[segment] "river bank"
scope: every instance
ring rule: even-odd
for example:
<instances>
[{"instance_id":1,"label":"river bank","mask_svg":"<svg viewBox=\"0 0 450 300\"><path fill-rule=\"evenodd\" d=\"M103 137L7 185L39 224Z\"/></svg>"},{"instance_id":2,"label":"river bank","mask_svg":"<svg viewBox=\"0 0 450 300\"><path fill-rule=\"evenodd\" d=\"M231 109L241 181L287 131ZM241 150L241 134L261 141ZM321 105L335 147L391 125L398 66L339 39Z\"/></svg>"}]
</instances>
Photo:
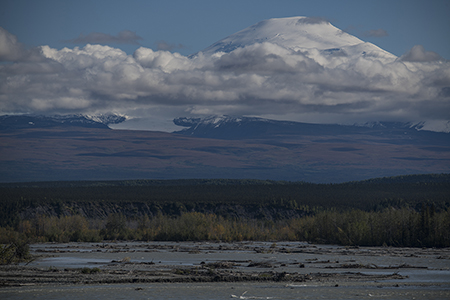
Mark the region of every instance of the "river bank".
<instances>
[{"instance_id":1,"label":"river bank","mask_svg":"<svg viewBox=\"0 0 450 300\"><path fill-rule=\"evenodd\" d=\"M317 245L295 242L246 242L232 243L210 242L110 242L106 243L72 243L60 244L54 243L34 244L29 247L35 258L32 262L16 265L0 266L0 297L10 295L13 299L15 294L44 289L60 288L85 289L91 286L127 286L136 290L170 284L182 285L187 284L203 285L208 284L231 287L236 286L274 285L284 288L292 289L318 287L329 289L335 288L356 289L363 287L373 290L380 289L412 289L417 292L431 289L439 292L446 296L450 296L450 249L374 247L345 247L329 245ZM241 296L236 290L232 295Z\"/></svg>"},{"instance_id":2,"label":"river bank","mask_svg":"<svg viewBox=\"0 0 450 300\"><path fill-rule=\"evenodd\" d=\"M279 243L257 242L224 243L216 242L110 242L106 243L75 243L59 244L53 243L35 244L30 247L34 260L25 264L0 267L0 286L42 285L49 284L81 284L167 282L228 282L251 281L313 282L338 282L354 281L407 280L410 273L436 272L444 276L450 276L450 249L374 247L345 247L289 242Z\"/></svg>"}]
</instances>

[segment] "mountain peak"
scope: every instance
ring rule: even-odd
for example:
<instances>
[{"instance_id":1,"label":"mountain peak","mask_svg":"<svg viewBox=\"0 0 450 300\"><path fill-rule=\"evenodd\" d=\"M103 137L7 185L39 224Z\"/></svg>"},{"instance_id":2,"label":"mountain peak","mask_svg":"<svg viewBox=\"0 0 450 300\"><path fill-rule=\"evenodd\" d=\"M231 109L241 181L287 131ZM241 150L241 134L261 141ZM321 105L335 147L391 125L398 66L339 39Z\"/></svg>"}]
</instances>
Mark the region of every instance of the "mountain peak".
<instances>
[{"instance_id":1,"label":"mountain peak","mask_svg":"<svg viewBox=\"0 0 450 300\"><path fill-rule=\"evenodd\" d=\"M345 32L337 28L325 19L299 16L300 17L275 18L262 21L227 37L215 43L202 51L203 54L210 55L217 53L229 53L239 48L243 48L250 45L258 43L270 43L295 51L307 51L310 49L315 49L332 53L340 52L343 55L368 55L393 59L397 57L370 43L365 42L356 37Z\"/></svg>"}]
</instances>

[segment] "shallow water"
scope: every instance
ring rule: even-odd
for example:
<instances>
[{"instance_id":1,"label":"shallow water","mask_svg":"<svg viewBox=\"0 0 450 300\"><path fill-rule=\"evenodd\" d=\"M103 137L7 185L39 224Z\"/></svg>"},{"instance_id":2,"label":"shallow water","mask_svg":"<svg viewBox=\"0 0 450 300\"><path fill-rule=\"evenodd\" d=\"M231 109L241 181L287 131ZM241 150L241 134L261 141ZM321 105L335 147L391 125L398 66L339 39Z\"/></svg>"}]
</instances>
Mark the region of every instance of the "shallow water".
<instances>
[{"instance_id":1,"label":"shallow water","mask_svg":"<svg viewBox=\"0 0 450 300\"><path fill-rule=\"evenodd\" d=\"M357 282L308 282L304 284L298 283L257 282L211 283L161 283L139 284L36 286L9 287L0 289L0 299L103 299L107 298L116 299L229 299L235 297L244 299L450 299L450 249L372 248L350 248L335 246L287 242L277 244L258 242L228 243L195 243L155 242L145 243L139 242L127 243L89 243L43 244L31 245L32 253L46 256L31 262L30 266L49 268L76 268L91 267L108 268L112 263L124 260L139 263L132 266L137 269L146 267L142 262L153 262L153 267L170 269L179 266L198 266L202 263L225 261L234 261L240 270L262 272L262 268L248 266L250 262L263 262L268 264L267 270L304 274L315 273L334 273L357 272L364 274L391 274L396 273L409 277L401 280L388 280ZM357 268L358 265L373 266L378 268ZM354 268L342 268L343 264L354 266Z\"/></svg>"}]
</instances>

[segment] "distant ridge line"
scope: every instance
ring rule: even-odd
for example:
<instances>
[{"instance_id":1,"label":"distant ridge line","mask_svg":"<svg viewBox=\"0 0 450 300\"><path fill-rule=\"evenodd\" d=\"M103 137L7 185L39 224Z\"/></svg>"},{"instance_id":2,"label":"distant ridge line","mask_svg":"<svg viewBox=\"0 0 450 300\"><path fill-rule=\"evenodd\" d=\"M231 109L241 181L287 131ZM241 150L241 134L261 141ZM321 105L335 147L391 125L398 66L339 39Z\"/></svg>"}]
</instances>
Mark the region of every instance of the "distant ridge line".
<instances>
[{"instance_id":1,"label":"distant ridge line","mask_svg":"<svg viewBox=\"0 0 450 300\"><path fill-rule=\"evenodd\" d=\"M20 188L25 187L29 188L74 187L90 187L113 186L183 186L206 185L319 185L336 185L359 184L374 184L381 183L385 184L394 183L450 183L450 173L422 174L403 175L375 178L357 181L351 181L340 183L314 183L302 181L265 180L253 179L165 179L161 180L157 179L144 179L122 180L76 181L56 181L26 182L0 183L0 188Z\"/></svg>"}]
</instances>

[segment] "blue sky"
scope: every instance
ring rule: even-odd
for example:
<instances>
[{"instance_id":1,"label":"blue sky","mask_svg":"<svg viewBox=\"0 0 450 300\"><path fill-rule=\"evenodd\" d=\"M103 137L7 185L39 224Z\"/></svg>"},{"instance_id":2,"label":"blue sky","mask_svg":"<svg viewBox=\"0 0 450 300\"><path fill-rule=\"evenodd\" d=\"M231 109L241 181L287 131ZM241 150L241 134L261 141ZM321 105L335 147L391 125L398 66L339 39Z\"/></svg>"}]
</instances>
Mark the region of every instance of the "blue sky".
<instances>
[{"instance_id":1,"label":"blue sky","mask_svg":"<svg viewBox=\"0 0 450 300\"><path fill-rule=\"evenodd\" d=\"M202 0L120 1L2 0L0 6L0 114L36 113L41 114L86 114L117 113L129 116L128 129L173 130L172 118L229 114L265 117L275 119L308 122L346 123L376 121L422 121L441 122L450 129L450 1L446 0L343 0L296 1L292 0L234 0L222 1ZM315 20L327 20L336 27L396 55L389 58L361 50L356 56L343 51L329 56L319 48L296 50L278 44L255 43L227 54L187 57L224 38L263 20L304 15Z\"/></svg>"},{"instance_id":2,"label":"blue sky","mask_svg":"<svg viewBox=\"0 0 450 300\"><path fill-rule=\"evenodd\" d=\"M218 1L206 0L123 1L109 0L105 1L17 0L2 0L0 6L0 26L16 36L20 42L28 46L48 45L57 49L64 47L74 47L73 43L67 42L80 36L95 32L116 36L121 31L128 30L143 38L137 41L143 46L157 50L158 45L166 45L166 49L186 55L194 53L227 36L265 19L294 16L324 17L337 27L357 36L365 41L369 41L394 54L400 56L415 45L423 45L426 50L436 52L446 59L450 59L450 39L447 35L450 31L450 1L446 0L366 0L329 1L261 0ZM139 45L134 45L109 43L131 54ZM383 29L387 36L370 36L370 31Z\"/></svg>"}]
</instances>

